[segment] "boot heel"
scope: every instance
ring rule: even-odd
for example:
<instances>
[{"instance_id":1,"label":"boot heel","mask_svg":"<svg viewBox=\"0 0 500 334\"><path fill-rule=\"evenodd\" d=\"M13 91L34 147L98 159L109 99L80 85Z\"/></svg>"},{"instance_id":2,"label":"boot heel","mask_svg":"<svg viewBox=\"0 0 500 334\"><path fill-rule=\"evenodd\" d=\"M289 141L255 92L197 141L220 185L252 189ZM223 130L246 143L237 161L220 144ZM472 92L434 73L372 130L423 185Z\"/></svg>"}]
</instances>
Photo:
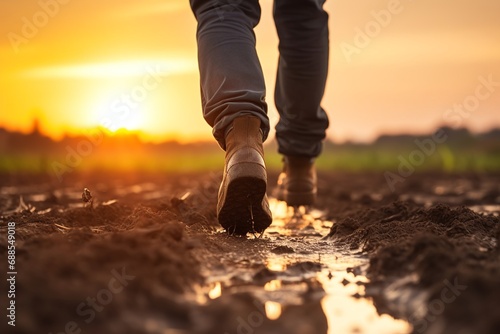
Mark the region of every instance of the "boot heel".
<instances>
[{"instance_id":1,"label":"boot heel","mask_svg":"<svg viewBox=\"0 0 500 334\"><path fill-rule=\"evenodd\" d=\"M289 206L293 206L310 205L314 204L316 197L316 193L310 193L312 192L305 193L285 192L284 197L284 199Z\"/></svg>"},{"instance_id":2,"label":"boot heel","mask_svg":"<svg viewBox=\"0 0 500 334\"><path fill-rule=\"evenodd\" d=\"M266 184L267 180L267 175L265 167L259 164L253 163L246 162L242 163L239 163L232 166L228 172L228 176L230 177L229 182L233 180L244 178L254 179L256 181L263 180Z\"/></svg>"}]
</instances>

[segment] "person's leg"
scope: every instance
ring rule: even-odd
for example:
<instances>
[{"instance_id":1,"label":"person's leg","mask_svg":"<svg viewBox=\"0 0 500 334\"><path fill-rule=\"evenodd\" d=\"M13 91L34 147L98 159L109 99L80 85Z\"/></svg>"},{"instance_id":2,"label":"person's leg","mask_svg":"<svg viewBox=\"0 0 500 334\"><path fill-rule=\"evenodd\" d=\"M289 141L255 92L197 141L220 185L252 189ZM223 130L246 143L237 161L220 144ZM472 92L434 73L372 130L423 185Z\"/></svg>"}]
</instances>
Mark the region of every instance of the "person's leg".
<instances>
[{"instance_id":1,"label":"person's leg","mask_svg":"<svg viewBox=\"0 0 500 334\"><path fill-rule=\"evenodd\" d=\"M197 38L203 112L206 120L213 128L213 134L226 153L223 178L218 197L217 216L220 224L231 234L245 235L249 232L262 232L271 224L272 218L266 195L267 177L263 155L263 143L269 131L269 121L267 115L267 106L265 102L265 86L262 71L255 48L255 36L253 30L260 18L260 8L258 0L241 0L223 1L191 0L191 5L198 22Z\"/></svg>"},{"instance_id":2,"label":"person's leg","mask_svg":"<svg viewBox=\"0 0 500 334\"><path fill-rule=\"evenodd\" d=\"M246 115L254 116L260 119L264 138L266 140L269 130L269 122L267 114L267 105L265 101L265 84L261 67L255 48L256 41L253 29L259 22L261 12L258 0L190 0L192 10L198 22L197 35L202 104L205 119L213 128L213 135L224 150L225 146L225 134L228 127L236 118Z\"/></svg>"},{"instance_id":3,"label":"person's leg","mask_svg":"<svg viewBox=\"0 0 500 334\"><path fill-rule=\"evenodd\" d=\"M275 92L275 101L280 117L276 130L279 152L287 156L301 156L314 158L320 154L322 147L322 141L325 137L325 132L329 124L327 114L320 105L324 93L328 67L329 48L328 15L323 9L324 0L274 0L274 18L279 38L279 60Z\"/></svg>"},{"instance_id":4,"label":"person's leg","mask_svg":"<svg viewBox=\"0 0 500 334\"><path fill-rule=\"evenodd\" d=\"M284 155L284 168L278 179L278 186L273 194L280 200L285 200L289 206L310 205L315 201L317 189L316 171L314 165L314 158L321 154L322 144L326 130L329 124L327 114L320 105L324 93L328 68L329 45L328 26L328 15L323 9L324 0L274 0L274 17L279 37L279 50L280 54L275 91L275 101L280 117L276 130L279 152Z\"/></svg>"}]
</instances>

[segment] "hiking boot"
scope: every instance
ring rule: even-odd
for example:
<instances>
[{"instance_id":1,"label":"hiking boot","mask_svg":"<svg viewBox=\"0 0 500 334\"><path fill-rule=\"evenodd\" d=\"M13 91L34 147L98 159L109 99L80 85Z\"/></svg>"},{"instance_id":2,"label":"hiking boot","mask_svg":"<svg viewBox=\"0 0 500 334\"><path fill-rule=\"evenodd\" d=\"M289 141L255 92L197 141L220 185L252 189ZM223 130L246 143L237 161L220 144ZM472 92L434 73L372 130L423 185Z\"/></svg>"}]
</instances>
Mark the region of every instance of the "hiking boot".
<instances>
[{"instance_id":1,"label":"hiking boot","mask_svg":"<svg viewBox=\"0 0 500 334\"><path fill-rule=\"evenodd\" d=\"M260 128L260 120L252 116L243 116L235 119L226 135L226 152L223 179L219 191L217 210L218 221L230 234L245 235L249 232L254 233L261 233L271 224L272 218L266 193L267 181L267 175L263 155L262 132Z\"/></svg>"},{"instance_id":2,"label":"hiking boot","mask_svg":"<svg viewBox=\"0 0 500 334\"><path fill-rule=\"evenodd\" d=\"M283 171L279 176L277 186L273 194L278 200L284 201L290 206L312 205L315 200L317 192L317 181L316 170L314 164L314 159L309 157L293 156L285 156L283 159L284 164Z\"/></svg>"}]
</instances>

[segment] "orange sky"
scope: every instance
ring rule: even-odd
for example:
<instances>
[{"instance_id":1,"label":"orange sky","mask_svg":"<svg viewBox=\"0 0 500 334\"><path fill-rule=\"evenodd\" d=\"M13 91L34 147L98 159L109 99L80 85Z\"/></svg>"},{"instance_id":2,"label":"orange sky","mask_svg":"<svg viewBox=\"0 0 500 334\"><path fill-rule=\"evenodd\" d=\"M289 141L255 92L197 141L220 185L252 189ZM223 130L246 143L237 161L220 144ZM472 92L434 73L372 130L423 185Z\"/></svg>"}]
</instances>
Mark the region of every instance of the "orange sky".
<instances>
[{"instance_id":1,"label":"orange sky","mask_svg":"<svg viewBox=\"0 0 500 334\"><path fill-rule=\"evenodd\" d=\"M103 123L109 127L121 126L146 132L149 139L175 138L183 141L211 138L211 130L201 116L197 67L195 35L196 24L187 0L105 1L84 0L41 0L37 1L0 1L0 126L23 130L30 129L34 116L42 119L42 130L58 138L65 130L78 131ZM500 2L496 0L418 0L366 1L336 0L327 2L326 7L330 14L331 42L331 67L323 104L331 117L329 137L338 140L370 140L382 132L426 132L445 121L457 125L466 125L477 131L500 125ZM273 100L273 92L277 59L277 39L271 13L272 0L262 0L262 22L257 29L258 50L266 77L271 120L274 125L278 119ZM470 111L449 111L453 106L467 103ZM368 32L369 36L361 37L360 31ZM488 85L481 83L489 80L494 82Z\"/></svg>"}]
</instances>

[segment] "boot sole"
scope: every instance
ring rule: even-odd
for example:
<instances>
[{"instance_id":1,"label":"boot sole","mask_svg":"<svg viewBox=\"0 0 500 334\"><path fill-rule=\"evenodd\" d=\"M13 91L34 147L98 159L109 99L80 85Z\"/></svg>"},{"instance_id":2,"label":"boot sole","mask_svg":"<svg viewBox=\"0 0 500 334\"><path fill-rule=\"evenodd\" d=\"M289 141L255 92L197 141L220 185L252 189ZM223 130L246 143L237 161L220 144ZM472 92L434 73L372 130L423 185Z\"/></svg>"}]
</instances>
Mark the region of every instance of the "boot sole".
<instances>
[{"instance_id":1,"label":"boot sole","mask_svg":"<svg viewBox=\"0 0 500 334\"><path fill-rule=\"evenodd\" d=\"M272 223L272 217L265 207L269 208L266 201L267 174L265 168L260 165L253 163L242 163L233 166L226 176L229 177L225 199L219 211L218 218L219 222L230 234L245 235L249 232L254 232L261 233ZM250 204L252 208L253 220L253 225L249 208Z\"/></svg>"}]
</instances>

